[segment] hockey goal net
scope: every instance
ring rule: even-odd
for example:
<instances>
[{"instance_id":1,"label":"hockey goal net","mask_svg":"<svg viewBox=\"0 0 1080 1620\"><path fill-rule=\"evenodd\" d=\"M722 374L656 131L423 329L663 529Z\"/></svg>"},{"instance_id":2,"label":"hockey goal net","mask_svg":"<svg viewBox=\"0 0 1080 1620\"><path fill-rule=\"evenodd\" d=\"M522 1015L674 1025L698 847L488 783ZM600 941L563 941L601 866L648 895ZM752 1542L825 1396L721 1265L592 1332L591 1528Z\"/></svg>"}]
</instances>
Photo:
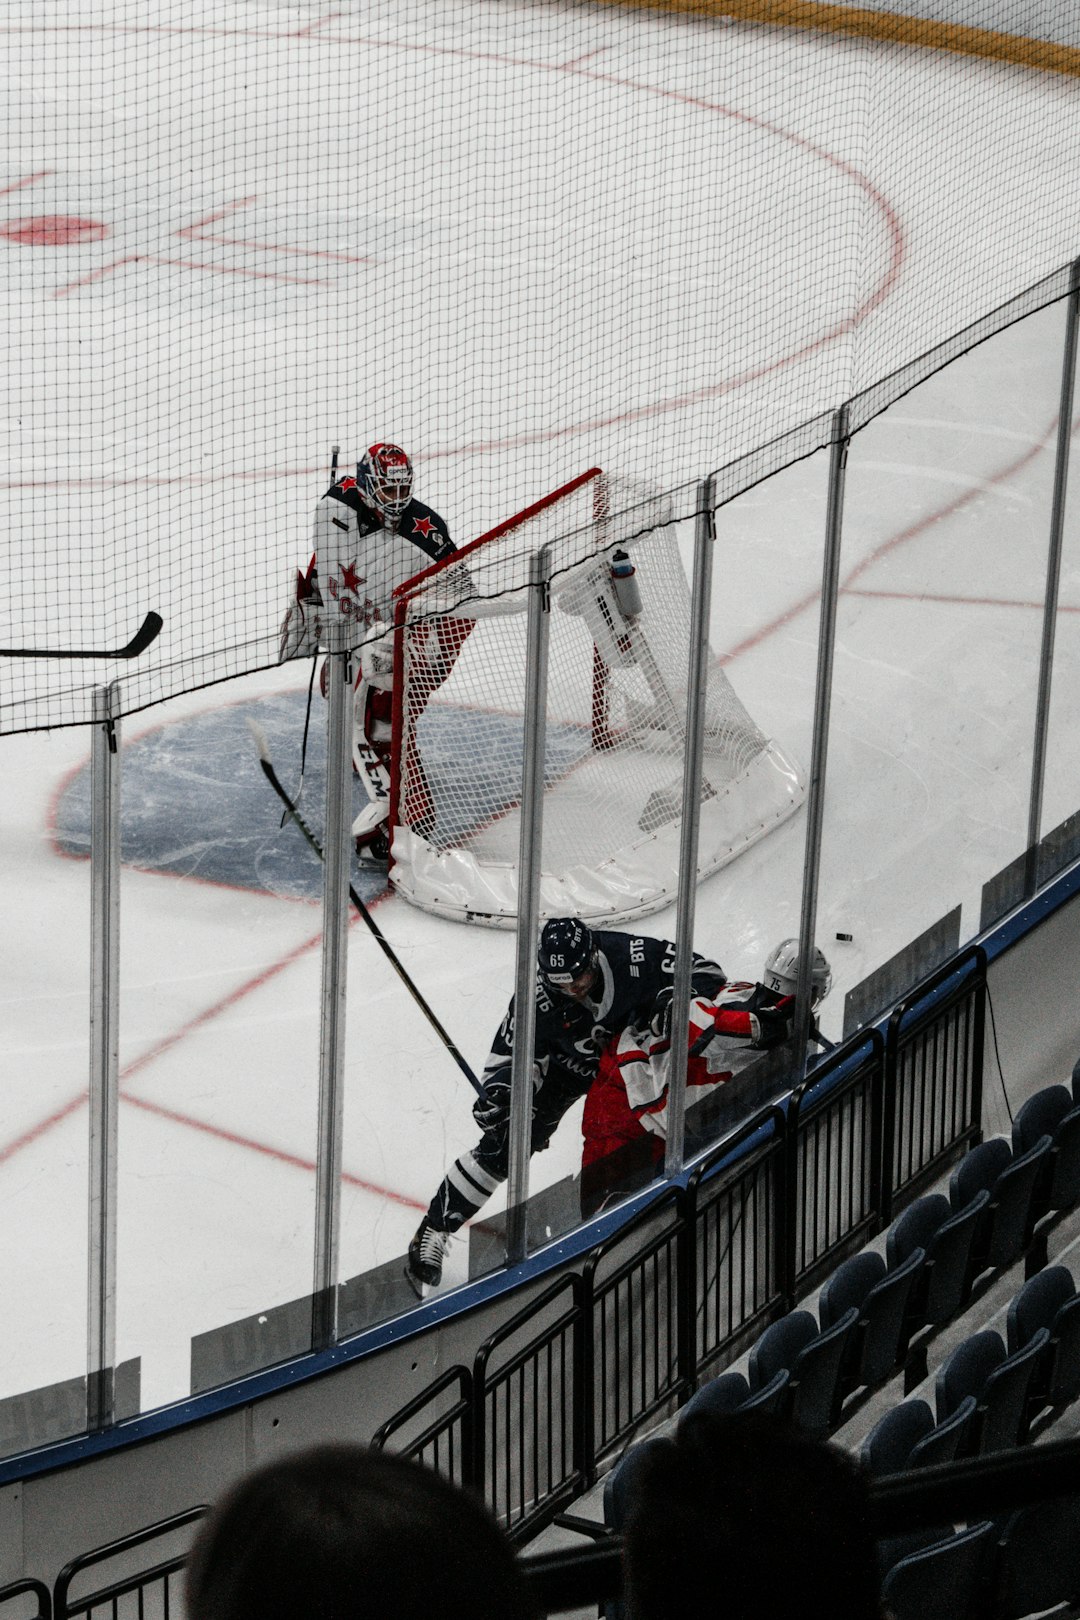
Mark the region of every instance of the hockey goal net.
<instances>
[{"instance_id":1,"label":"hockey goal net","mask_svg":"<svg viewBox=\"0 0 1080 1620\"><path fill-rule=\"evenodd\" d=\"M688 583L666 503L594 468L400 587L396 595L395 680L391 782L393 833L391 879L398 892L431 913L496 926L512 926L516 919L525 702L527 593L532 557L547 545L551 571L540 905L542 915L577 915L591 920L629 921L674 901L677 889L691 607ZM714 656L708 664L699 841L699 878L718 869L791 813L804 797L799 770L753 721Z\"/></svg>"}]
</instances>

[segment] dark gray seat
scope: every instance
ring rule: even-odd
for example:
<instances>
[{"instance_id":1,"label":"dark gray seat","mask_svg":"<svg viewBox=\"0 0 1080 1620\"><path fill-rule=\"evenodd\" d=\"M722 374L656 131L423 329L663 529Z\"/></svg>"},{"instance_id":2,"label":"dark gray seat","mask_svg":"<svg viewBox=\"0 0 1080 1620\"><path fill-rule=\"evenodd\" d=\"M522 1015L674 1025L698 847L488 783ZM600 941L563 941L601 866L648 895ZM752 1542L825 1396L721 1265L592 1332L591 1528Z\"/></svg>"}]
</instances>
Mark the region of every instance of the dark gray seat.
<instances>
[{"instance_id":1,"label":"dark gray seat","mask_svg":"<svg viewBox=\"0 0 1080 1620\"><path fill-rule=\"evenodd\" d=\"M1080 1397L1080 1302L1071 1273L1065 1266L1048 1266L1026 1282L1010 1302L1007 1315L1007 1342L1010 1353L1022 1349L1042 1327L1049 1331L1049 1343L1034 1373L1030 1395L1030 1410L1034 1413L1044 1407L1065 1407Z\"/></svg>"},{"instance_id":2,"label":"dark gray seat","mask_svg":"<svg viewBox=\"0 0 1080 1620\"><path fill-rule=\"evenodd\" d=\"M935 1381L935 1400L937 1420L941 1423L970 1394L978 1401L989 1376L1008 1357L1005 1345L997 1331L986 1330L971 1335L952 1351L939 1368Z\"/></svg>"},{"instance_id":3,"label":"dark gray seat","mask_svg":"<svg viewBox=\"0 0 1080 1620\"><path fill-rule=\"evenodd\" d=\"M898 1270L917 1248L924 1250L924 1262L917 1275L908 1300L905 1329L908 1338L922 1326L947 1321L961 1309L966 1299L970 1253L979 1215L978 1209L954 1213L948 1198L940 1193L930 1193L914 1201L893 1223L886 1236L886 1256L889 1270Z\"/></svg>"},{"instance_id":4,"label":"dark gray seat","mask_svg":"<svg viewBox=\"0 0 1080 1620\"><path fill-rule=\"evenodd\" d=\"M1008 1142L1002 1137L993 1138L973 1148L957 1166L950 1179L950 1201L956 1210L964 1208L983 1191L989 1195L976 1230L971 1257L971 1279L988 1269L1004 1269L1018 1261L1027 1246L1035 1216L1034 1195L1040 1177L1048 1162L1052 1139L1045 1134L1026 1152L1016 1159Z\"/></svg>"},{"instance_id":5,"label":"dark gray seat","mask_svg":"<svg viewBox=\"0 0 1080 1620\"><path fill-rule=\"evenodd\" d=\"M793 1365L800 1351L817 1335L818 1325L813 1313L803 1310L796 1310L788 1313L766 1328L751 1349L748 1361L748 1379L751 1395L763 1390L780 1374L786 1374L790 1383Z\"/></svg>"},{"instance_id":6,"label":"dark gray seat","mask_svg":"<svg viewBox=\"0 0 1080 1620\"><path fill-rule=\"evenodd\" d=\"M842 1397L840 1377L848 1346L858 1322L858 1310L852 1306L835 1322L815 1335L798 1353L791 1369L791 1396L789 1409L791 1420L800 1431L814 1438L825 1439L837 1425Z\"/></svg>"},{"instance_id":7,"label":"dark gray seat","mask_svg":"<svg viewBox=\"0 0 1080 1620\"><path fill-rule=\"evenodd\" d=\"M864 1438L859 1453L861 1463L874 1478L908 1469L912 1449L935 1427L934 1412L925 1400L914 1398L902 1402L886 1411Z\"/></svg>"},{"instance_id":8,"label":"dark gray seat","mask_svg":"<svg viewBox=\"0 0 1080 1620\"><path fill-rule=\"evenodd\" d=\"M715 1415L726 1415L739 1409L749 1396L750 1392L748 1381L740 1371L725 1371L701 1387L690 1399L680 1413L676 1432L681 1436L701 1423L706 1424Z\"/></svg>"},{"instance_id":9,"label":"dark gray seat","mask_svg":"<svg viewBox=\"0 0 1080 1620\"><path fill-rule=\"evenodd\" d=\"M619 1532L624 1528L633 1502L634 1493L644 1470L657 1452L674 1450L675 1442L668 1436L650 1436L638 1442L627 1451L606 1477L603 1495L604 1523L610 1531Z\"/></svg>"},{"instance_id":10,"label":"dark gray seat","mask_svg":"<svg viewBox=\"0 0 1080 1620\"><path fill-rule=\"evenodd\" d=\"M981 1454L1008 1449L1022 1443L1027 1437L1029 1425L1029 1396L1033 1376L1049 1343L1049 1330L1041 1327L1023 1348L1008 1356L989 1374L979 1399L974 1448Z\"/></svg>"},{"instance_id":11,"label":"dark gray seat","mask_svg":"<svg viewBox=\"0 0 1080 1620\"><path fill-rule=\"evenodd\" d=\"M992 1521L983 1521L904 1557L887 1572L882 1587L883 1603L895 1620L972 1620L985 1614L984 1602L994 1559L997 1531Z\"/></svg>"},{"instance_id":12,"label":"dark gray seat","mask_svg":"<svg viewBox=\"0 0 1080 1620\"><path fill-rule=\"evenodd\" d=\"M1056 1608L1063 1603L1074 1605L1080 1598L1080 1496L1045 1500L1018 1510L1006 1520L1001 1530L995 1582L995 1602L991 1611L994 1620L1010 1620Z\"/></svg>"},{"instance_id":13,"label":"dark gray seat","mask_svg":"<svg viewBox=\"0 0 1080 1620\"><path fill-rule=\"evenodd\" d=\"M908 1467L912 1469L951 1461L970 1452L977 1410L976 1397L972 1394L962 1399L948 1418L939 1423L914 1445L908 1460Z\"/></svg>"},{"instance_id":14,"label":"dark gray seat","mask_svg":"<svg viewBox=\"0 0 1080 1620\"><path fill-rule=\"evenodd\" d=\"M1035 1146L1041 1136L1050 1135L1052 1144L1043 1183L1035 1189L1036 1214L1070 1208L1080 1199L1080 1111L1069 1088L1063 1085L1054 1085L1039 1091L1021 1106L1013 1120L1012 1139L1014 1155L1022 1155Z\"/></svg>"},{"instance_id":15,"label":"dark gray seat","mask_svg":"<svg viewBox=\"0 0 1080 1620\"><path fill-rule=\"evenodd\" d=\"M841 1372L841 1385L844 1393L862 1386L871 1387L887 1379L902 1361L909 1336L909 1304L925 1260L925 1250L915 1246L895 1268L888 1268L884 1259L874 1251L866 1251L843 1262L823 1286L819 1298L819 1317L823 1327L831 1326L852 1305L858 1310L858 1319Z\"/></svg>"}]
</instances>

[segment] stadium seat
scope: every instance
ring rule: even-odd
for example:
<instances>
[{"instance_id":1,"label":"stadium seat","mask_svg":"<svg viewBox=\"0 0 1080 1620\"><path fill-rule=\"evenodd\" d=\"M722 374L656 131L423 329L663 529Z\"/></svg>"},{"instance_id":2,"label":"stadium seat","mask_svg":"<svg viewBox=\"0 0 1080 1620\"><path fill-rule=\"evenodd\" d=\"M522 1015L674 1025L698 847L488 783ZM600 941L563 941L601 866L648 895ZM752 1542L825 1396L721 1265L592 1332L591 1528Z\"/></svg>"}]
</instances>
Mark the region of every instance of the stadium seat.
<instances>
[{"instance_id":1,"label":"stadium seat","mask_svg":"<svg viewBox=\"0 0 1080 1620\"><path fill-rule=\"evenodd\" d=\"M751 1349L748 1362L748 1380L752 1395L765 1388L780 1374L786 1373L789 1382L797 1355L818 1333L816 1318L809 1311L797 1310L788 1313L766 1328Z\"/></svg>"},{"instance_id":2,"label":"stadium seat","mask_svg":"<svg viewBox=\"0 0 1080 1620\"><path fill-rule=\"evenodd\" d=\"M931 1237L952 1212L950 1202L942 1193L931 1193L915 1200L891 1225L886 1236L886 1258L889 1269L893 1269L903 1262L917 1248L926 1249Z\"/></svg>"},{"instance_id":3,"label":"stadium seat","mask_svg":"<svg viewBox=\"0 0 1080 1620\"><path fill-rule=\"evenodd\" d=\"M792 1311L768 1327L751 1350L748 1369L752 1398L785 1370L788 1375L786 1397L780 1406L773 1407L807 1435L824 1438L835 1425L840 1401L840 1369L848 1343L858 1320L857 1310L852 1306L830 1327L821 1332L813 1313L803 1310Z\"/></svg>"},{"instance_id":4,"label":"stadium seat","mask_svg":"<svg viewBox=\"0 0 1080 1620\"><path fill-rule=\"evenodd\" d=\"M1005 1269L1020 1259L1030 1238L1034 1212L1033 1203L1036 1185L1049 1160L1051 1137L1043 1134L1029 1150L1016 1159L1004 1137L993 1138L970 1150L953 1172L950 1182L950 1200L956 1210L964 1208L984 1190L990 1198L981 1216L973 1243L970 1281L987 1269Z\"/></svg>"},{"instance_id":5,"label":"stadium seat","mask_svg":"<svg viewBox=\"0 0 1080 1620\"><path fill-rule=\"evenodd\" d=\"M1071 1091L1065 1085L1055 1085L1043 1089L1027 1100L1017 1112L1012 1127L1013 1153L1021 1155L1033 1148L1043 1134L1051 1135L1052 1143L1044 1184L1035 1190L1036 1214L1070 1208L1080 1199L1080 1107L1074 1102Z\"/></svg>"},{"instance_id":6,"label":"stadium seat","mask_svg":"<svg viewBox=\"0 0 1080 1620\"><path fill-rule=\"evenodd\" d=\"M972 1254L980 1224L990 1200L990 1194L984 1190L975 1195L968 1203L940 1225L932 1236L927 1247L917 1312L927 1324L937 1325L950 1321L963 1310L969 1297L972 1272Z\"/></svg>"},{"instance_id":7,"label":"stadium seat","mask_svg":"<svg viewBox=\"0 0 1080 1620\"><path fill-rule=\"evenodd\" d=\"M1012 1620L1053 1609L1066 1602L1073 1606L1080 1600L1080 1496L1044 1500L1018 1510L1006 1520L1001 1530L995 1582L995 1602L991 1612L994 1620Z\"/></svg>"},{"instance_id":8,"label":"stadium seat","mask_svg":"<svg viewBox=\"0 0 1080 1620\"><path fill-rule=\"evenodd\" d=\"M740 1407L740 1411L757 1410L779 1415L786 1410L790 1380L790 1371L786 1368L779 1368L771 1379L756 1389L752 1389L750 1394Z\"/></svg>"},{"instance_id":9,"label":"stadium seat","mask_svg":"<svg viewBox=\"0 0 1080 1620\"><path fill-rule=\"evenodd\" d=\"M750 1395L748 1380L739 1371L727 1371L703 1385L690 1399L681 1411L676 1429L680 1436L701 1421L707 1421L712 1415L724 1415L739 1409Z\"/></svg>"},{"instance_id":10,"label":"stadium seat","mask_svg":"<svg viewBox=\"0 0 1080 1620\"><path fill-rule=\"evenodd\" d=\"M1071 1086L1074 1102L1080 1105L1080 1060L1079 1058L1073 1067L1071 1075Z\"/></svg>"},{"instance_id":11,"label":"stadium seat","mask_svg":"<svg viewBox=\"0 0 1080 1620\"><path fill-rule=\"evenodd\" d=\"M1033 1378L1029 1409L1034 1413L1043 1407L1062 1408L1080 1398L1080 1302L1071 1273L1065 1266L1049 1266L1025 1283L1010 1303L1007 1316L1007 1341L1010 1354L1026 1346L1041 1328L1049 1329L1049 1343Z\"/></svg>"},{"instance_id":12,"label":"stadium seat","mask_svg":"<svg viewBox=\"0 0 1080 1620\"><path fill-rule=\"evenodd\" d=\"M1007 1351L999 1333L991 1330L974 1333L952 1351L939 1368L935 1381L936 1416L939 1422L950 1416L963 1399L970 1395L979 1400L987 1380L996 1367L1007 1359Z\"/></svg>"},{"instance_id":13,"label":"stadium seat","mask_svg":"<svg viewBox=\"0 0 1080 1620\"><path fill-rule=\"evenodd\" d=\"M1008 1356L989 1374L979 1399L974 1448L981 1454L1012 1448L1026 1440L1029 1426L1029 1398L1032 1379L1049 1343L1049 1331L1041 1327L1023 1348Z\"/></svg>"},{"instance_id":14,"label":"stadium seat","mask_svg":"<svg viewBox=\"0 0 1080 1620\"><path fill-rule=\"evenodd\" d=\"M825 1439L837 1425L841 1401L840 1375L849 1344L858 1322L858 1310L851 1306L830 1326L817 1333L799 1352L791 1369L789 1414L794 1425L805 1434L818 1439Z\"/></svg>"},{"instance_id":15,"label":"stadium seat","mask_svg":"<svg viewBox=\"0 0 1080 1620\"><path fill-rule=\"evenodd\" d=\"M908 1460L908 1467L912 1469L951 1461L968 1453L975 1424L977 1403L975 1395L968 1395L961 1400L948 1418L938 1424L926 1435L915 1443Z\"/></svg>"},{"instance_id":16,"label":"stadium seat","mask_svg":"<svg viewBox=\"0 0 1080 1620\"><path fill-rule=\"evenodd\" d=\"M997 1532L993 1521L984 1521L904 1557L887 1572L883 1583L881 1599L894 1620L974 1620L985 1615L985 1590L993 1563Z\"/></svg>"},{"instance_id":17,"label":"stadium seat","mask_svg":"<svg viewBox=\"0 0 1080 1620\"><path fill-rule=\"evenodd\" d=\"M916 1246L896 1268L889 1269L880 1255L868 1250L842 1263L823 1286L819 1298L819 1317L823 1327L831 1326L851 1305L858 1309L858 1319L841 1372L841 1393L863 1386L871 1387L885 1380L901 1363L909 1335L908 1309L913 1287L923 1267L926 1251Z\"/></svg>"},{"instance_id":18,"label":"stadium seat","mask_svg":"<svg viewBox=\"0 0 1080 1620\"><path fill-rule=\"evenodd\" d=\"M864 1438L859 1453L861 1463L873 1477L902 1472L908 1467L912 1449L935 1427L933 1411L926 1401L917 1398L904 1401L886 1411Z\"/></svg>"},{"instance_id":19,"label":"stadium seat","mask_svg":"<svg viewBox=\"0 0 1080 1620\"><path fill-rule=\"evenodd\" d=\"M612 1469L606 1478L603 1495L604 1523L609 1530L619 1533L625 1525L632 1503L635 1489L644 1467L657 1452L674 1449L674 1441L669 1437L661 1435L647 1437L632 1446Z\"/></svg>"}]
</instances>

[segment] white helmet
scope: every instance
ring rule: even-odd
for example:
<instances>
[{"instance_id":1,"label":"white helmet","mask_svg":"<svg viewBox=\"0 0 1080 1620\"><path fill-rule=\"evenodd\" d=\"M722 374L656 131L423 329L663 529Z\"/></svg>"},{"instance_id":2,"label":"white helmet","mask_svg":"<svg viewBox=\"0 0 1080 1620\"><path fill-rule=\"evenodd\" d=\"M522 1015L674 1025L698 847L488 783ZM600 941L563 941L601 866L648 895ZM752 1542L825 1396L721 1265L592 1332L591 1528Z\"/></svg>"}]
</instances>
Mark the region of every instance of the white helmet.
<instances>
[{"instance_id":1,"label":"white helmet","mask_svg":"<svg viewBox=\"0 0 1080 1620\"><path fill-rule=\"evenodd\" d=\"M778 944L768 955L763 969L763 982L768 989L787 995L795 995L797 985L799 958L799 940L790 937ZM811 976L811 1000L814 1007L826 998L832 986L832 973L831 968L823 952L815 946Z\"/></svg>"}]
</instances>

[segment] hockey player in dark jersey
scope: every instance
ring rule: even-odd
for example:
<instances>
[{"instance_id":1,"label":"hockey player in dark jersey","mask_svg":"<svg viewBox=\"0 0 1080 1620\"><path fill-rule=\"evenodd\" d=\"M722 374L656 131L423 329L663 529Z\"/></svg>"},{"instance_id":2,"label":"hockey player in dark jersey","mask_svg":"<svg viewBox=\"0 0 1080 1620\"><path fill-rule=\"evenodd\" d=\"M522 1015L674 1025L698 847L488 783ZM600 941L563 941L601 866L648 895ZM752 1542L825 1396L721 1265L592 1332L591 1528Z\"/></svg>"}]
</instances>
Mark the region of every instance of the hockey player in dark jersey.
<instances>
[{"instance_id":1,"label":"hockey player in dark jersey","mask_svg":"<svg viewBox=\"0 0 1080 1620\"><path fill-rule=\"evenodd\" d=\"M651 1026L658 1036L665 1028L673 996L675 945L649 936L592 930L576 918L560 918L547 921L541 934L536 985L535 1065L530 1151L546 1149L560 1120L575 1101L586 1094L595 1079L603 1050L628 1026ZM472 1111L482 1133L479 1144L456 1161L441 1183L409 1247L409 1276L416 1287L438 1285L449 1236L476 1212L508 1175L511 1077L515 1007L512 999L483 1072L483 1090ZM718 963L694 954L690 992L696 997L717 994L726 980Z\"/></svg>"},{"instance_id":2,"label":"hockey player in dark jersey","mask_svg":"<svg viewBox=\"0 0 1080 1620\"><path fill-rule=\"evenodd\" d=\"M583 1141L581 1195L583 1216L593 1215L608 1199L621 1197L654 1174L664 1159L668 1111L668 1080L671 1040L666 1032L659 1035L645 1023L627 1025L602 1053L597 1080L588 1093L582 1123ZM689 1012L686 1090L687 1130L692 1130L692 1108L754 1064L762 1053L791 1039L799 961L798 940L785 939L768 954L760 982L728 982L712 995L692 995ZM823 953L815 946L811 977L811 1000L813 1013L830 991L833 973Z\"/></svg>"},{"instance_id":3,"label":"hockey player in dark jersey","mask_svg":"<svg viewBox=\"0 0 1080 1620\"><path fill-rule=\"evenodd\" d=\"M335 480L317 505L314 523L314 553L306 573L297 573L291 601L281 629L280 661L317 651L325 642L327 622L338 614L366 635L359 652L354 702L353 762L370 800L352 825L358 854L385 864L389 854L386 827L388 809L393 677L393 595L396 587L455 550L443 518L412 496L413 472L409 457L396 444L376 443L365 452L354 476ZM471 625L451 622L430 630L432 674L423 687L429 694L448 674ZM423 797L427 785L417 776L406 789ZM422 810L414 807L411 820L422 824Z\"/></svg>"}]
</instances>

